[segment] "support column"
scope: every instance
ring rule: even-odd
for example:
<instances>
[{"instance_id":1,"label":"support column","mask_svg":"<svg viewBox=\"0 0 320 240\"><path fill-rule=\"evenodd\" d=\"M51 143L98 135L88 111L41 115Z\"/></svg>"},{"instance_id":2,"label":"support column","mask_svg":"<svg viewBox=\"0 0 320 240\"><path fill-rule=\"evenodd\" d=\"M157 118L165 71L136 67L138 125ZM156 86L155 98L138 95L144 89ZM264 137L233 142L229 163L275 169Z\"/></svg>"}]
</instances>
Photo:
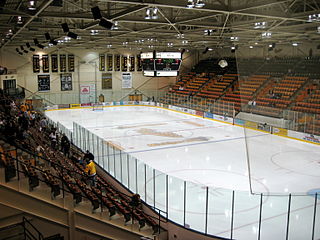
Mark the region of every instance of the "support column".
<instances>
[{"instance_id":1,"label":"support column","mask_svg":"<svg viewBox=\"0 0 320 240\"><path fill-rule=\"evenodd\" d=\"M74 211L68 211L68 230L69 240L74 240L76 239L75 232L75 216Z\"/></svg>"}]
</instances>

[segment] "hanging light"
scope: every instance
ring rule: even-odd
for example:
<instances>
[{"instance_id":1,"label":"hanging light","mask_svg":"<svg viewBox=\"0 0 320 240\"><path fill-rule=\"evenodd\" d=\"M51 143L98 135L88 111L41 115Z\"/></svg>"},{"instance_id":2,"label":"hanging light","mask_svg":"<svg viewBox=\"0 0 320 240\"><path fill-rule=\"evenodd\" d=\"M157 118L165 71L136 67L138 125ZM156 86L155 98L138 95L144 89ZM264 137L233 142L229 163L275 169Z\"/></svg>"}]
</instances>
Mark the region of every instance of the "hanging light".
<instances>
[{"instance_id":1,"label":"hanging light","mask_svg":"<svg viewBox=\"0 0 320 240\"><path fill-rule=\"evenodd\" d=\"M151 8L147 8L146 10L146 14L145 18L146 20L150 20L151 18Z\"/></svg>"},{"instance_id":2,"label":"hanging light","mask_svg":"<svg viewBox=\"0 0 320 240\"><path fill-rule=\"evenodd\" d=\"M29 2L28 9L31 10L36 10L36 4L34 0L30 0Z\"/></svg>"},{"instance_id":3,"label":"hanging light","mask_svg":"<svg viewBox=\"0 0 320 240\"><path fill-rule=\"evenodd\" d=\"M152 14L151 18L154 20L158 19L160 17L156 14L158 13L158 8L154 7L152 10Z\"/></svg>"},{"instance_id":4,"label":"hanging light","mask_svg":"<svg viewBox=\"0 0 320 240\"><path fill-rule=\"evenodd\" d=\"M114 30L118 30L119 29L118 22L119 21L115 21L113 26L112 29Z\"/></svg>"},{"instance_id":5,"label":"hanging light","mask_svg":"<svg viewBox=\"0 0 320 240\"><path fill-rule=\"evenodd\" d=\"M197 1L195 5L196 8L201 8L205 6L205 5L204 1L200 0L197 0Z\"/></svg>"},{"instance_id":6,"label":"hanging light","mask_svg":"<svg viewBox=\"0 0 320 240\"><path fill-rule=\"evenodd\" d=\"M22 23L22 18L23 17L19 16L17 18L17 24L22 24L23 22Z\"/></svg>"},{"instance_id":7,"label":"hanging light","mask_svg":"<svg viewBox=\"0 0 320 240\"><path fill-rule=\"evenodd\" d=\"M195 6L194 1L192 0L188 0L186 7L189 8L194 8Z\"/></svg>"}]
</instances>

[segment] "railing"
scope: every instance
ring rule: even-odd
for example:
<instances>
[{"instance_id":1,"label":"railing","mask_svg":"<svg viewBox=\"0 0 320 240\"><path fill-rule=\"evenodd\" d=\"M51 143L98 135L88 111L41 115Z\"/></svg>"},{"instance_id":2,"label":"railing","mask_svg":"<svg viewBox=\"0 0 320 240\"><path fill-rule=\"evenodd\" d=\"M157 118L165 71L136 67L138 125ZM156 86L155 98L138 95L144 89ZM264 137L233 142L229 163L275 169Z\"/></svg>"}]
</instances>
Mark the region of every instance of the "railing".
<instances>
[{"instance_id":1,"label":"railing","mask_svg":"<svg viewBox=\"0 0 320 240\"><path fill-rule=\"evenodd\" d=\"M122 184L133 192L138 192L146 203L167 213L167 217L172 221L180 225L205 234L233 239L270 239L295 238L294 236L303 236L303 239L314 239L320 237L320 224L318 196L316 192L308 194L275 194L267 193L253 194L243 191L236 191L206 186L183 180L172 176L152 168L123 150L118 145L108 142L77 123L73 123L73 138L75 145L84 150L88 150L96 156L97 163ZM296 216L300 216L301 222L297 222ZM300 223L307 227L299 229Z\"/></svg>"},{"instance_id":2,"label":"railing","mask_svg":"<svg viewBox=\"0 0 320 240\"><path fill-rule=\"evenodd\" d=\"M2 153L0 151L0 160L2 156L8 157L7 151L15 151L15 156L18 156L18 150L26 154L28 159L30 158L34 158L34 166L29 166L38 173L47 174L47 172L43 169L47 169L50 166L54 168L54 169L58 169L61 173L66 172L75 176L79 179L82 178L87 179L87 175L66 167L68 165L62 165L38 155L28 150L16 145L14 147L13 144L11 149ZM27 163L17 158L9 157L14 161L13 168L5 169L5 176L9 173L6 171L15 171L15 176L17 181L10 181L6 176L7 183L14 187L19 191L33 191L39 184L36 186L31 186L30 181L27 183L23 180L22 175L27 175L22 169L22 165ZM69 204L64 201L59 200L55 197L62 195L63 200L67 194L74 196L74 192L71 192L66 186L65 182L61 177L50 174L58 183L57 187L62 191L56 196L54 196L52 191L50 195L40 195L41 199L49 200L50 201L54 200L57 204L64 208ZM144 213L149 217L158 222L159 226L158 231L158 235L162 231L161 224L168 220L163 220L161 216L167 215L165 214L167 213L155 207L153 211L158 212L157 217ZM30 225L37 233L33 235L38 235L40 239L30 238L31 239L38 240L42 240L43 238L42 234L25 218L23 224L24 228ZM83 209L86 207L75 204L75 209L84 210L89 213L98 212L98 210L94 211L93 209ZM99 204L100 212L103 213L106 207L100 196L99 200ZM44 180L42 176L37 176L38 181L44 184L48 184L48 182ZM92 199L88 198L81 190L81 199L85 199L92 202ZM130 198L130 196L120 191L114 190L118 194ZM31 231L27 229L24 234L30 234ZM131 217L133 222L134 217L133 214ZM7 139L0 138L4 141ZM134 230L133 228L130 230Z\"/></svg>"}]
</instances>

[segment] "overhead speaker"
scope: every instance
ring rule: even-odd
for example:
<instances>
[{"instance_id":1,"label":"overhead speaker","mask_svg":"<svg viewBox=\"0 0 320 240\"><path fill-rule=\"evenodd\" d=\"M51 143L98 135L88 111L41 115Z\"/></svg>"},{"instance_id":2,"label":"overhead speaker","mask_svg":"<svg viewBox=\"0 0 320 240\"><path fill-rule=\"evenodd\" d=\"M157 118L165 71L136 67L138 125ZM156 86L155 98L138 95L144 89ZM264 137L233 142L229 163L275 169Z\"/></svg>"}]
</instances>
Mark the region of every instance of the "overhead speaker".
<instances>
[{"instance_id":1,"label":"overhead speaker","mask_svg":"<svg viewBox=\"0 0 320 240\"><path fill-rule=\"evenodd\" d=\"M77 34L72 32L68 32L67 36L73 39L77 39L78 37L78 35Z\"/></svg>"},{"instance_id":2,"label":"overhead speaker","mask_svg":"<svg viewBox=\"0 0 320 240\"><path fill-rule=\"evenodd\" d=\"M111 30L111 29L113 25L113 23L103 18L102 18L99 23L99 25L109 30Z\"/></svg>"},{"instance_id":3,"label":"overhead speaker","mask_svg":"<svg viewBox=\"0 0 320 240\"><path fill-rule=\"evenodd\" d=\"M45 36L46 40L51 40L50 34L49 33L45 33Z\"/></svg>"},{"instance_id":4,"label":"overhead speaker","mask_svg":"<svg viewBox=\"0 0 320 240\"><path fill-rule=\"evenodd\" d=\"M91 8L91 10L93 17L95 20L103 18L102 17L100 10L98 6Z\"/></svg>"},{"instance_id":5,"label":"overhead speaker","mask_svg":"<svg viewBox=\"0 0 320 240\"><path fill-rule=\"evenodd\" d=\"M208 52L209 48L210 47L206 47L204 51L201 53L206 54Z\"/></svg>"},{"instance_id":6,"label":"overhead speaker","mask_svg":"<svg viewBox=\"0 0 320 240\"><path fill-rule=\"evenodd\" d=\"M45 47L45 46L41 44L37 44L37 47L41 49L44 49Z\"/></svg>"},{"instance_id":7,"label":"overhead speaker","mask_svg":"<svg viewBox=\"0 0 320 240\"><path fill-rule=\"evenodd\" d=\"M62 30L63 28L64 33L68 33L69 32L69 28L67 23L63 23L62 25L61 23Z\"/></svg>"},{"instance_id":8,"label":"overhead speaker","mask_svg":"<svg viewBox=\"0 0 320 240\"><path fill-rule=\"evenodd\" d=\"M59 43L53 39L51 39L50 42L51 44L56 45Z\"/></svg>"}]
</instances>

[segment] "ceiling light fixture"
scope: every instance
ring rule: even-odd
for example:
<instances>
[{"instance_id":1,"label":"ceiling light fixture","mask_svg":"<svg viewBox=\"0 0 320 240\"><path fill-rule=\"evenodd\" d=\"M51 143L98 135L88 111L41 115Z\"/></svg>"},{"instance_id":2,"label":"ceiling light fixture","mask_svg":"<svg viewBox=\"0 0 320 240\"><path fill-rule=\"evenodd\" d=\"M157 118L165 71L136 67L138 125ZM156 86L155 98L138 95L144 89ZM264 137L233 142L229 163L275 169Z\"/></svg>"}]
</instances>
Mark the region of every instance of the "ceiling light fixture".
<instances>
[{"instance_id":1,"label":"ceiling light fixture","mask_svg":"<svg viewBox=\"0 0 320 240\"><path fill-rule=\"evenodd\" d=\"M160 17L156 14L158 13L158 8L154 7L150 8L147 8L146 10L146 14L145 19L147 20L151 20L149 19L155 20L159 18Z\"/></svg>"},{"instance_id":2,"label":"ceiling light fixture","mask_svg":"<svg viewBox=\"0 0 320 240\"><path fill-rule=\"evenodd\" d=\"M254 29L263 29L267 27L267 22L256 22L254 25Z\"/></svg>"},{"instance_id":3,"label":"ceiling light fixture","mask_svg":"<svg viewBox=\"0 0 320 240\"><path fill-rule=\"evenodd\" d=\"M98 35L99 34L99 30L90 30L90 34L93 35Z\"/></svg>"},{"instance_id":4,"label":"ceiling light fixture","mask_svg":"<svg viewBox=\"0 0 320 240\"><path fill-rule=\"evenodd\" d=\"M195 6L194 1L192 0L188 0L186 7L189 8L194 8Z\"/></svg>"},{"instance_id":5,"label":"ceiling light fixture","mask_svg":"<svg viewBox=\"0 0 320 240\"><path fill-rule=\"evenodd\" d=\"M205 5L204 1L200 0L197 0L197 1L195 5L196 8L201 8L205 6Z\"/></svg>"},{"instance_id":6,"label":"ceiling light fixture","mask_svg":"<svg viewBox=\"0 0 320 240\"><path fill-rule=\"evenodd\" d=\"M28 5L28 9L34 11L32 10L36 10L36 2L34 0L30 0Z\"/></svg>"},{"instance_id":7,"label":"ceiling light fixture","mask_svg":"<svg viewBox=\"0 0 320 240\"><path fill-rule=\"evenodd\" d=\"M261 35L261 37L265 39L270 38L272 37L272 33L270 32L263 32Z\"/></svg>"},{"instance_id":8,"label":"ceiling light fixture","mask_svg":"<svg viewBox=\"0 0 320 240\"><path fill-rule=\"evenodd\" d=\"M232 37L234 36L230 37L230 41L239 41L239 37Z\"/></svg>"},{"instance_id":9,"label":"ceiling light fixture","mask_svg":"<svg viewBox=\"0 0 320 240\"><path fill-rule=\"evenodd\" d=\"M308 16L308 18L307 22L320 22L320 13L318 14L312 14Z\"/></svg>"},{"instance_id":10,"label":"ceiling light fixture","mask_svg":"<svg viewBox=\"0 0 320 240\"><path fill-rule=\"evenodd\" d=\"M17 18L17 24L22 24L23 22L22 23L22 18L23 17L19 16Z\"/></svg>"},{"instance_id":11,"label":"ceiling light fixture","mask_svg":"<svg viewBox=\"0 0 320 240\"><path fill-rule=\"evenodd\" d=\"M119 21L115 21L113 26L112 29L113 30L118 30L119 29L118 22Z\"/></svg>"}]
</instances>

